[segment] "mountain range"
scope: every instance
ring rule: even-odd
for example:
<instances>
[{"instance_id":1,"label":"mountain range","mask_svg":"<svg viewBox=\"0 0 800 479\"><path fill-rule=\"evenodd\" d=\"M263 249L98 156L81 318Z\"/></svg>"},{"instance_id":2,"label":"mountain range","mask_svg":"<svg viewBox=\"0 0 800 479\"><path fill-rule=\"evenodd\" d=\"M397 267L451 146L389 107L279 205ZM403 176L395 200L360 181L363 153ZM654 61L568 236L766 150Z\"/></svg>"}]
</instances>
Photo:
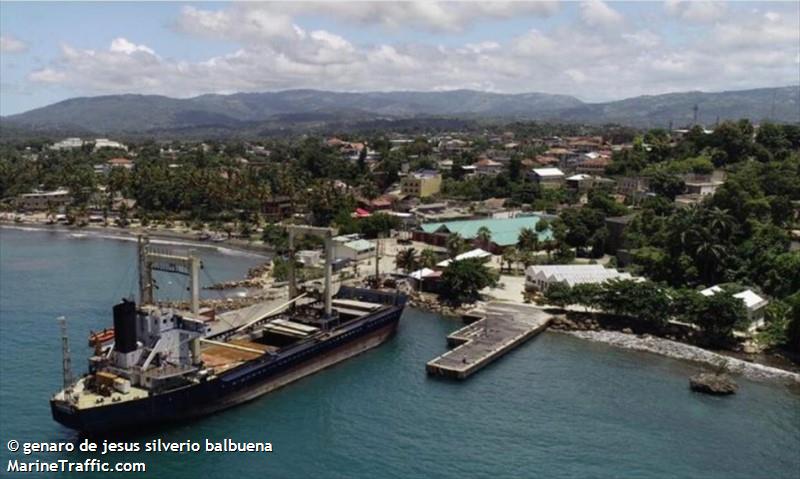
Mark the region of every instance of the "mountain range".
<instances>
[{"instance_id":1,"label":"mountain range","mask_svg":"<svg viewBox=\"0 0 800 479\"><path fill-rule=\"evenodd\" d=\"M209 94L181 100L164 96L130 94L75 98L0 119L4 137L22 132L48 134L187 136L210 134L217 136L253 136L267 132L307 130L316 127L344 128L355 125L445 120L464 121L498 120L502 121L527 120L595 124L613 123L637 127L666 127L671 124L677 127L693 123L696 104L699 123L709 125L719 120L748 118L755 122L767 119L778 122L800 122L800 85L713 93L689 92L644 96L602 103L588 103L571 96L539 93L504 94L467 90L432 92L403 91L350 93L313 90L291 90L263 93Z\"/></svg>"}]
</instances>

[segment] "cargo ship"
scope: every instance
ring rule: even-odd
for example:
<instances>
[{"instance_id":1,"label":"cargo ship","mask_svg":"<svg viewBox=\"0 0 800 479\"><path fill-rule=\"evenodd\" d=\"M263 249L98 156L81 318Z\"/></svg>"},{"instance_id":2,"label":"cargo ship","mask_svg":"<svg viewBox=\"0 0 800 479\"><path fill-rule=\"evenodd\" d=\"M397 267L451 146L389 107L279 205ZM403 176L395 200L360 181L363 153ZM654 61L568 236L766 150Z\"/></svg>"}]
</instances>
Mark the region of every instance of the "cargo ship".
<instances>
[{"instance_id":1,"label":"cargo ship","mask_svg":"<svg viewBox=\"0 0 800 479\"><path fill-rule=\"evenodd\" d=\"M323 232L326 242L325 288L321 290L298 290L290 270L290 300L278 306L258 304L216 316L200 310L197 274L200 264L195 256L182 257L171 253L153 251L144 239L139 243L140 305L126 299L113 307L113 328L89 337L95 353L89 360L88 373L73 381L69 371L68 344L64 338L64 388L50 400L53 418L63 425L89 435L105 435L208 415L248 401L382 344L394 334L407 299L400 293L342 286L336 294L332 294L330 233L325 229L305 227L313 233ZM192 306L188 312L161 307L153 301L153 270L185 273L192 278Z\"/></svg>"}]
</instances>

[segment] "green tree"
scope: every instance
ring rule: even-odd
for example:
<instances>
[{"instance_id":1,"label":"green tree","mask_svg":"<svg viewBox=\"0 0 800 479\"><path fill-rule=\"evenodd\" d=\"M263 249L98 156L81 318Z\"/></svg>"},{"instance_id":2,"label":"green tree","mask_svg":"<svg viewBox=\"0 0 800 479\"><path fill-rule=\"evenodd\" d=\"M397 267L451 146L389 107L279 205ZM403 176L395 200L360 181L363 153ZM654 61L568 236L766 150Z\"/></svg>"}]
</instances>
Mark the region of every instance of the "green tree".
<instances>
[{"instance_id":1,"label":"green tree","mask_svg":"<svg viewBox=\"0 0 800 479\"><path fill-rule=\"evenodd\" d=\"M447 237L445 246L448 252L448 257L453 258L466 251L466 245L464 239L457 233L452 233Z\"/></svg>"},{"instance_id":2,"label":"green tree","mask_svg":"<svg viewBox=\"0 0 800 479\"><path fill-rule=\"evenodd\" d=\"M525 251L532 251L538 248L538 235L534 229L525 227L521 229L518 237L517 246L520 250Z\"/></svg>"},{"instance_id":3,"label":"green tree","mask_svg":"<svg viewBox=\"0 0 800 479\"><path fill-rule=\"evenodd\" d=\"M438 262L438 258L436 252L431 249L423 249L419 256L419 263L421 267L428 268L434 268Z\"/></svg>"},{"instance_id":4,"label":"green tree","mask_svg":"<svg viewBox=\"0 0 800 479\"><path fill-rule=\"evenodd\" d=\"M478 242L484 249L488 249L490 247L492 238L491 231L486 226L481 226L478 230L476 234L476 238Z\"/></svg>"},{"instance_id":5,"label":"green tree","mask_svg":"<svg viewBox=\"0 0 800 479\"><path fill-rule=\"evenodd\" d=\"M397 268L409 273L416 270L418 265L417 253L414 248L409 248L398 251L395 259L395 263Z\"/></svg>"},{"instance_id":6,"label":"green tree","mask_svg":"<svg viewBox=\"0 0 800 479\"><path fill-rule=\"evenodd\" d=\"M497 278L480 259L472 258L458 261L452 261L443 272L441 283L440 296L450 304L459 305L479 299L481 290L487 287L496 286Z\"/></svg>"}]
</instances>

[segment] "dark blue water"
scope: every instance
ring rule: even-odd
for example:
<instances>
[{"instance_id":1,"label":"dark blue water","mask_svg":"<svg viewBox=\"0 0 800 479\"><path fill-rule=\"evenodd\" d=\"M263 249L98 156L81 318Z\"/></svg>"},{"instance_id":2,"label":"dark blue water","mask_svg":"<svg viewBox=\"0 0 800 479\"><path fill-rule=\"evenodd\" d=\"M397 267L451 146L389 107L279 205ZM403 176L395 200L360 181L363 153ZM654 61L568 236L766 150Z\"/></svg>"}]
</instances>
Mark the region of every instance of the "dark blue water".
<instances>
[{"instance_id":1,"label":"dark blue water","mask_svg":"<svg viewBox=\"0 0 800 479\"><path fill-rule=\"evenodd\" d=\"M196 422L145 434L137 441L160 437L171 441L231 438L237 441L272 441L272 454L178 454L174 453L115 455L114 460L145 460L149 477L365 478L382 477L427 478L509 477L578 478L800 478L800 394L784 386L739 380L741 393L729 398L714 398L690 393L686 379L698 368L675 360L621 350L547 332L464 383L428 379L423 364L445 350L445 334L459 326L455 321L411 309L403 316L400 333L386 345L243 406ZM3 474L10 455L4 446L8 439L54 441L74 438L74 434L50 420L47 400L61 383L59 333L53 318L63 314L69 317L76 369L83 368L85 332L109 324L108 311L115 297L116 281L136 252L131 243L0 229L0 444ZM256 259L207 253L204 260L219 281L241 275ZM84 458L79 455L39 454L36 458Z\"/></svg>"}]
</instances>

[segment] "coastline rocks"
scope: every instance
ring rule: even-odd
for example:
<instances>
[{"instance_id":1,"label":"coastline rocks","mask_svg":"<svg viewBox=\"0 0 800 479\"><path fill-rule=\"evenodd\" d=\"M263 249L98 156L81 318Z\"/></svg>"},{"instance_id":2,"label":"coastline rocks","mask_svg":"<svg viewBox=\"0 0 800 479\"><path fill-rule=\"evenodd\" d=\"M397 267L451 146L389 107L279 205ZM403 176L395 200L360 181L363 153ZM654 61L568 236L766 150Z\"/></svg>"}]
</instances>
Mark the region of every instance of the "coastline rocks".
<instances>
[{"instance_id":1,"label":"coastline rocks","mask_svg":"<svg viewBox=\"0 0 800 479\"><path fill-rule=\"evenodd\" d=\"M698 347L645 334L638 336L612 331L562 331L563 334L569 334L580 338L604 343L628 349L653 353L673 358L691 361L716 367L721 363L725 363L728 373L740 374L750 379L760 380L775 379L800 384L800 374L786 370L746 361L712 352Z\"/></svg>"},{"instance_id":2,"label":"coastline rocks","mask_svg":"<svg viewBox=\"0 0 800 479\"><path fill-rule=\"evenodd\" d=\"M728 395L733 394L738 390L738 385L728 376L724 374L701 373L690 378L690 387L692 391L714 395Z\"/></svg>"}]
</instances>

